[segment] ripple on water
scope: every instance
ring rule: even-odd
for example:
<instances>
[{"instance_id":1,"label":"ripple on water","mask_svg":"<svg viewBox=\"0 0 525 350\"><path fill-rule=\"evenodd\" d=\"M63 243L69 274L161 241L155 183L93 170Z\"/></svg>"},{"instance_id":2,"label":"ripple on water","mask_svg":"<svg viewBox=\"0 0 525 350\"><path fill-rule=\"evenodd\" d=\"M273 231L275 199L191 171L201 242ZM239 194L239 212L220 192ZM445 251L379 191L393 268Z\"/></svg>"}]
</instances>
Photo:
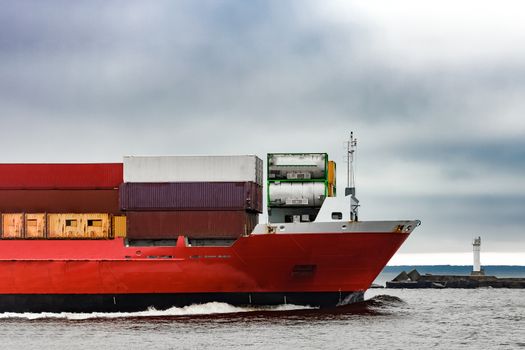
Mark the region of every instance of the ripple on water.
<instances>
[{"instance_id":1,"label":"ripple on water","mask_svg":"<svg viewBox=\"0 0 525 350\"><path fill-rule=\"evenodd\" d=\"M469 349L478 348L525 348L525 338L523 334L525 307L523 301L525 294L522 290L402 290L381 289L367 292L367 298L363 302L332 309L318 309L286 305L270 308L247 308L218 303L211 303L167 310L147 310L139 313L49 314L1 314L0 331L2 338L2 348L47 349L76 349L110 348L114 349L229 348L285 349L366 348L382 349L407 348Z\"/></svg>"}]
</instances>

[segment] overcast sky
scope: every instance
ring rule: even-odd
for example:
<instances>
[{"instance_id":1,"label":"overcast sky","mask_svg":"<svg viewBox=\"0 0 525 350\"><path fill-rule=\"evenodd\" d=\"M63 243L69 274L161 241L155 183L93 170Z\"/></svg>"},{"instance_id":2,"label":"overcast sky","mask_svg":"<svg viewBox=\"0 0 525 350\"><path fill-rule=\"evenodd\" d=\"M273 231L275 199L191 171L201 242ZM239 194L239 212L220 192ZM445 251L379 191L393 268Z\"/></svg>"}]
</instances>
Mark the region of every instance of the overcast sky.
<instances>
[{"instance_id":1,"label":"overcast sky","mask_svg":"<svg viewBox=\"0 0 525 350\"><path fill-rule=\"evenodd\" d=\"M74 162L119 161L124 154L257 154L265 160L266 153L280 151L327 151L339 164L339 185L344 187L343 143L352 129L359 140L356 162L358 195L362 204L360 219L421 219L423 224L403 246L401 253L470 252L472 236L482 235L482 251L525 253L525 5L520 1L396 1L395 6L389 1L129 1L0 1L0 148L0 162ZM524 254L516 254L515 263L525 265Z\"/></svg>"}]
</instances>

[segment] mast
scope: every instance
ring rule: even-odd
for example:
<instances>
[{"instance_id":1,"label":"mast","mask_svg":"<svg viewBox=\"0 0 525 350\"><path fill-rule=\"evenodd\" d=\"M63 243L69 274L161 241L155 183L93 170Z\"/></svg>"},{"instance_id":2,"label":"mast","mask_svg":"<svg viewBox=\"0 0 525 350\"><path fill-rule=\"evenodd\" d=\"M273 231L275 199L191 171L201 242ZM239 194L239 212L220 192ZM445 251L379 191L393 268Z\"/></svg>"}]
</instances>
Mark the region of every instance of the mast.
<instances>
[{"instance_id":1,"label":"mast","mask_svg":"<svg viewBox=\"0 0 525 350\"><path fill-rule=\"evenodd\" d=\"M347 153L346 157L347 163L347 186L345 190L345 196L350 196L350 221L358 221L358 213L359 201L356 197L355 180L355 176L353 167L354 155L356 149L357 143L357 139L354 139L353 132L350 132L350 138L347 142Z\"/></svg>"},{"instance_id":2,"label":"mast","mask_svg":"<svg viewBox=\"0 0 525 350\"><path fill-rule=\"evenodd\" d=\"M346 142L347 146L347 187L345 192L345 196L349 194L348 192L355 194L355 179L353 165L354 155L357 143L357 139L354 139L353 132L351 132L349 141Z\"/></svg>"}]
</instances>

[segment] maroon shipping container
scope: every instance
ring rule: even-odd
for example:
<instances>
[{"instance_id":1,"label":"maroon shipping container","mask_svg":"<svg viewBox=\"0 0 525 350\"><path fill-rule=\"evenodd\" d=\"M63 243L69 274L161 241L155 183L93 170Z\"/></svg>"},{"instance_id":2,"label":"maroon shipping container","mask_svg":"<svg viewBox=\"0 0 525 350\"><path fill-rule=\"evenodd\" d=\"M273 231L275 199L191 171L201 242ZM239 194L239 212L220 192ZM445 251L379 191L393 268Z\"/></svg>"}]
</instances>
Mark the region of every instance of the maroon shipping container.
<instances>
[{"instance_id":1,"label":"maroon shipping container","mask_svg":"<svg viewBox=\"0 0 525 350\"><path fill-rule=\"evenodd\" d=\"M161 212L130 212L126 213L127 221L127 237L131 239L164 239L175 238L181 235L193 238L236 238L245 234L251 233L258 222L258 214L241 211L230 211L183 211Z\"/></svg>"},{"instance_id":2,"label":"maroon shipping container","mask_svg":"<svg viewBox=\"0 0 525 350\"><path fill-rule=\"evenodd\" d=\"M118 190L114 189L110 190L5 190L0 190L0 212L7 213L15 213L19 212L34 213L106 213L115 214L119 213L118 198Z\"/></svg>"},{"instance_id":3,"label":"maroon shipping container","mask_svg":"<svg viewBox=\"0 0 525 350\"><path fill-rule=\"evenodd\" d=\"M92 164L0 164L0 189L110 189L117 188L123 181L123 163L94 163Z\"/></svg>"},{"instance_id":4,"label":"maroon shipping container","mask_svg":"<svg viewBox=\"0 0 525 350\"><path fill-rule=\"evenodd\" d=\"M194 210L250 210L262 213L262 187L253 182L176 182L174 183L123 183L120 187L120 206L121 210L138 211L145 211Z\"/></svg>"}]
</instances>

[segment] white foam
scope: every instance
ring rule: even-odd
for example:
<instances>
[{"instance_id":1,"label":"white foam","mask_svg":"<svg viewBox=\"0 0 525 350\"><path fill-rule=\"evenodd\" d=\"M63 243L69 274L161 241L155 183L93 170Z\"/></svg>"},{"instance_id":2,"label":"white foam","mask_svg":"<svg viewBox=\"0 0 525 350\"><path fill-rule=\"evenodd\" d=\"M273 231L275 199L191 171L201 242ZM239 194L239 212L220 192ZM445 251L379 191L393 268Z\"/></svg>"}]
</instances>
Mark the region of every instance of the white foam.
<instances>
[{"instance_id":1,"label":"white foam","mask_svg":"<svg viewBox=\"0 0 525 350\"><path fill-rule=\"evenodd\" d=\"M0 313L0 319L14 318L31 320L38 319L59 319L80 320L102 318L125 318L148 317L182 316L237 313L260 311L287 311L305 309L311 309L311 307L288 304L275 306L259 307L237 307L226 303L214 302L203 304L198 304L182 307L175 307L165 310L157 310L153 308L144 311L134 312L113 312L73 313L69 312L53 313L49 312L35 313L14 313L12 312Z\"/></svg>"}]
</instances>

